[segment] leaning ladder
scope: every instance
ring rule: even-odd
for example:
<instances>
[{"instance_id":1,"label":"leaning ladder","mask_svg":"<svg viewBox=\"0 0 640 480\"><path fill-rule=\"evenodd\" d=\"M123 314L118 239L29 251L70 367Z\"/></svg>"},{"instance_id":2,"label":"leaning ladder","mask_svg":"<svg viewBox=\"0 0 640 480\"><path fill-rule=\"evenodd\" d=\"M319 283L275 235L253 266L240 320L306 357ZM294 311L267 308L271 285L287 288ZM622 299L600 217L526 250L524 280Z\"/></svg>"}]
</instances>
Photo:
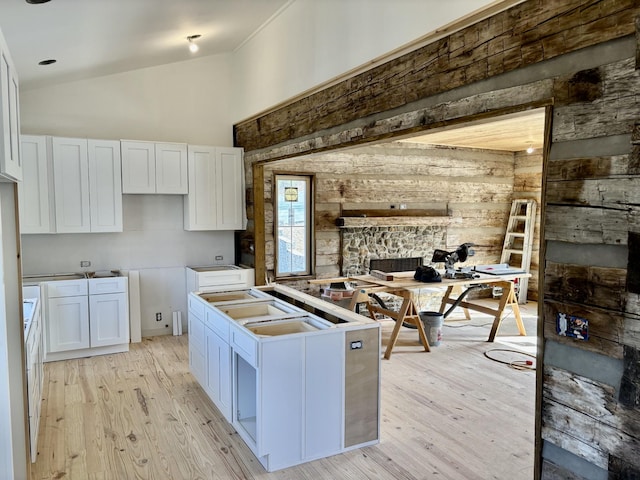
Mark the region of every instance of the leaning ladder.
<instances>
[{"instance_id":1,"label":"leaning ladder","mask_svg":"<svg viewBox=\"0 0 640 480\"><path fill-rule=\"evenodd\" d=\"M532 252L536 204L535 200L531 199L515 199L512 203L511 209L504 240L500 263L505 263L511 266L518 267L528 273L530 268ZM528 278L518 278L519 282L517 286L517 293L518 303L523 304L527 302ZM520 256L520 265L517 264L517 257Z\"/></svg>"}]
</instances>

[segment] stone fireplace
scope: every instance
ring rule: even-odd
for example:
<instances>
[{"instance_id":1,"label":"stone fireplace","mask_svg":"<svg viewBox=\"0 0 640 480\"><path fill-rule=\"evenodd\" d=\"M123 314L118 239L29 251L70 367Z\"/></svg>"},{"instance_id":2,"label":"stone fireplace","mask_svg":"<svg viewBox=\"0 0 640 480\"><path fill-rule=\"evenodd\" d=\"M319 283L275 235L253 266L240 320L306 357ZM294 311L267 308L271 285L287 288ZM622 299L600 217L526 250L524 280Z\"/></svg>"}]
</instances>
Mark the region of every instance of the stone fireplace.
<instances>
[{"instance_id":1,"label":"stone fireplace","mask_svg":"<svg viewBox=\"0 0 640 480\"><path fill-rule=\"evenodd\" d=\"M371 259L422 257L425 264L429 264L435 248L446 248L446 233L447 229L445 225L430 225L428 226L377 226L349 227L341 228L342 262L342 275L353 275L369 273Z\"/></svg>"}]
</instances>

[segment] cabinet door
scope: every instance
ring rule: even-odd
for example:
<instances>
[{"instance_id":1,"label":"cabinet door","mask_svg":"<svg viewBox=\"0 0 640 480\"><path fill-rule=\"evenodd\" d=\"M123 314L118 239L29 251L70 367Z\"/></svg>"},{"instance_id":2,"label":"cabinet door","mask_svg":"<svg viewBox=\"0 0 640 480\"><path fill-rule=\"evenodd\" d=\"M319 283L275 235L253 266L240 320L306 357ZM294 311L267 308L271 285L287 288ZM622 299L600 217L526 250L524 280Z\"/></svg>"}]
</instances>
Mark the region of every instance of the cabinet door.
<instances>
[{"instance_id":1,"label":"cabinet door","mask_svg":"<svg viewBox=\"0 0 640 480\"><path fill-rule=\"evenodd\" d=\"M187 148L186 144L158 143L155 146L156 181L156 193L161 194L188 194L188 183Z\"/></svg>"},{"instance_id":2,"label":"cabinet door","mask_svg":"<svg viewBox=\"0 0 640 480\"><path fill-rule=\"evenodd\" d=\"M205 348L205 337L204 330L205 330L203 321L199 318L195 312L191 311L190 310L188 320L189 332L189 361L190 371L198 382L204 387L206 378L205 365L205 356L204 352Z\"/></svg>"},{"instance_id":3,"label":"cabinet door","mask_svg":"<svg viewBox=\"0 0 640 480\"><path fill-rule=\"evenodd\" d=\"M211 329L205 327L206 345L206 379L205 390L211 399L227 420L231 423L231 353L229 345Z\"/></svg>"},{"instance_id":4,"label":"cabinet door","mask_svg":"<svg viewBox=\"0 0 640 480\"><path fill-rule=\"evenodd\" d=\"M9 104L10 152L11 156L5 160L3 172L7 177L20 182L23 178L20 142L20 127L19 104L19 93L18 80L13 67L9 72Z\"/></svg>"},{"instance_id":5,"label":"cabinet door","mask_svg":"<svg viewBox=\"0 0 640 480\"><path fill-rule=\"evenodd\" d=\"M184 198L184 230L215 230L217 226L217 203L216 178L217 172L216 163L216 148L212 147L188 145L188 187L189 193Z\"/></svg>"},{"instance_id":6,"label":"cabinet door","mask_svg":"<svg viewBox=\"0 0 640 480\"><path fill-rule=\"evenodd\" d=\"M89 296L89 309L90 343L91 347L97 347L121 344L129 342L129 329L127 295L124 293L93 295Z\"/></svg>"},{"instance_id":7,"label":"cabinet door","mask_svg":"<svg viewBox=\"0 0 640 480\"><path fill-rule=\"evenodd\" d=\"M120 145L119 141L88 140L88 155L90 194L90 220L91 232L123 232L122 201L121 166Z\"/></svg>"},{"instance_id":8,"label":"cabinet door","mask_svg":"<svg viewBox=\"0 0 640 480\"><path fill-rule=\"evenodd\" d=\"M122 194L145 194L156 193L155 179L156 175L155 150L154 143L148 142L121 141L122 177Z\"/></svg>"},{"instance_id":9,"label":"cabinet door","mask_svg":"<svg viewBox=\"0 0 640 480\"><path fill-rule=\"evenodd\" d=\"M50 298L48 301L47 323L48 343L48 352L57 352L88 348L90 345L89 333L88 300L88 296L81 296L79 297L66 297Z\"/></svg>"},{"instance_id":10,"label":"cabinet door","mask_svg":"<svg viewBox=\"0 0 640 480\"><path fill-rule=\"evenodd\" d=\"M52 143L53 175L54 173L56 229L56 233L81 233L90 231L89 188L87 149L87 139L52 137Z\"/></svg>"},{"instance_id":11,"label":"cabinet door","mask_svg":"<svg viewBox=\"0 0 640 480\"><path fill-rule=\"evenodd\" d=\"M18 80L12 63L6 50L2 50L0 45L0 166L0 175L13 181L22 181L22 173L19 136L20 131L19 116Z\"/></svg>"},{"instance_id":12,"label":"cabinet door","mask_svg":"<svg viewBox=\"0 0 640 480\"><path fill-rule=\"evenodd\" d=\"M53 187L49 162L50 158L47 153L46 140L45 136L34 136L22 135L21 140L21 150L23 169L23 181L18 184L20 223L21 234L31 234L52 233L56 230L54 226L52 197Z\"/></svg>"},{"instance_id":13,"label":"cabinet door","mask_svg":"<svg viewBox=\"0 0 640 480\"><path fill-rule=\"evenodd\" d=\"M244 213L242 167L242 149L236 148L217 148L217 176L215 186L217 197L217 229L222 230L238 230L243 228L243 217Z\"/></svg>"}]
</instances>

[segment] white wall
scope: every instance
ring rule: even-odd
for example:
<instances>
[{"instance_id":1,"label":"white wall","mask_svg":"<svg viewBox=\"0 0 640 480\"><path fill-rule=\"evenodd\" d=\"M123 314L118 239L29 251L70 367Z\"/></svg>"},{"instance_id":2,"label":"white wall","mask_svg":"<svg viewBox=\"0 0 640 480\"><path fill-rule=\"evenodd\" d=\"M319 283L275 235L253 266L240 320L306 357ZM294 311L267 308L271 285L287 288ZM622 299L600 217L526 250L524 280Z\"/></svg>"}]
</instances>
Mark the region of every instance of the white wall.
<instances>
[{"instance_id":1,"label":"white wall","mask_svg":"<svg viewBox=\"0 0 640 480\"><path fill-rule=\"evenodd\" d=\"M487 0L447 0L444 8L442 0L296 0L233 54L234 121L242 120L333 78L426 35L459 18L495 2Z\"/></svg>"},{"instance_id":2,"label":"white wall","mask_svg":"<svg viewBox=\"0 0 640 480\"><path fill-rule=\"evenodd\" d=\"M185 266L234 263L234 238L232 232L189 232L183 230L183 195L123 195L124 233L22 235L23 263L23 274L55 273L108 270L115 269L140 271L141 314L142 334L146 336L171 332L171 321L168 328L164 327L171 318L171 312L181 310L186 323L186 297ZM91 267L85 269L80 267L80 260L91 260ZM155 321L155 312L161 312L165 321L159 323ZM223 255L223 261L214 260L217 255Z\"/></svg>"},{"instance_id":3,"label":"white wall","mask_svg":"<svg viewBox=\"0 0 640 480\"><path fill-rule=\"evenodd\" d=\"M22 133L109 139L126 139L181 142L204 145L232 146L232 108L230 76L230 55L216 55L156 67L146 68L118 74L62 84L44 88L22 91L20 101Z\"/></svg>"}]
</instances>

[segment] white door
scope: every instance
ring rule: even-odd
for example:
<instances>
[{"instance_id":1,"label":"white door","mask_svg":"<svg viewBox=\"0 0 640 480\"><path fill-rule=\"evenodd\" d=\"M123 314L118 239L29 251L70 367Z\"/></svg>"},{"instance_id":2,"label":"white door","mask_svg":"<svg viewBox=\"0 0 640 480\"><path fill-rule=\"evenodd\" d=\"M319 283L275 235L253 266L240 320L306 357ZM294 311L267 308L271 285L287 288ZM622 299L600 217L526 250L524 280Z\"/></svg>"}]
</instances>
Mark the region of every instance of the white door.
<instances>
[{"instance_id":1,"label":"white door","mask_svg":"<svg viewBox=\"0 0 640 480\"><path fill-rule=\"evenodd\" d=\"M158 143L155 145L156 179L156 193L161 194L188 194L188 181L187 148L186 144L163 143Z\"/></svg>"},{"instance_id":2,"label":"white door","mask_svg":"<svg viewBox=\"0 0 640 480\"><path fill-rule=\"evenodd\" d=\"M122 177L122 194L143 194L156 193L156 188L155 179L156 175L155 152L155 145L151 142L121 141Z\"/></svg>"},{"instance_id":3,"label":"white door","mask_svg":"<svg viewBox=\"0 0 640 480\"><path fill-rule=\"evenodd\" d=\"M86 296L50 298L48 301L47 328L48 336L48 352L57 352L88 348L90 346L89 335L88 297Z\"/></svg>"},{"instance_id":4,"label":"white door","mask_svg":"<svg viewBox=\"0 0 640 480\"><path fill-rule=\"evenodd\" d=\"M20 220L20 234L30 234L53 233L54 231L50 197L51 199L49 162L47 157L46 138L42 136L36 136L22 135L21 140L21 150L23 169L23 181L18 184Z\"/></svg>"},{"instance_id":5,"label":"white door","mask_svg":"<svg viewBox=\"0 0 640 480\"><path fill-rule=\"evenodd\" d=\"M93 295L89 296L89 316L91 347L97 347L129 343L129 327L128 318L127 293L116 293L112 294Z\"/></svg>"},{"instance_id":6,"label":"white door","mask_svg":"<svg viewBox=\"0 0 640 480\"><path fill-rule=\"evenodd\" d=\"M196 146L188 145L188 194L184 199L184 230L215 230L217 226L217 214L216 161L216 147Z\"/></svg>"},{"instance_id":7,"label":"white door","mask_svg":"<svg viewBox=\"0 0 640 480\"><path fill-rule=\"evenodd\" d=\"M75 233L90 232L89 183L87 149L87 139L52 137L52 155L53 161L56 228L56 233Z\"/></svg>"},{"instance_id":8,"label":"white door","mask_svg":"<svg viewBox=\"0 0 640 480\"><path fill-rule=\"evenodd\" d=\"M90 194L90 218L91 232L123 232L123 227L121 168L120 142L116 141L96 140L88 140L88 151Z\"/></svg>"},{"instance_id":9,"label":"white door","mask_svg":"<svg viewBox=\"0 0 640 480\"><path fill-rule=\"evenodd\" d=\"M216 186L217 198L217 229L222 230L239 230L243 227L242 223L244 205L242 200L244 193L242 187L242 149L236 148L217 148L218 164L218 170Z\"/></svg>"}]
</instances>

